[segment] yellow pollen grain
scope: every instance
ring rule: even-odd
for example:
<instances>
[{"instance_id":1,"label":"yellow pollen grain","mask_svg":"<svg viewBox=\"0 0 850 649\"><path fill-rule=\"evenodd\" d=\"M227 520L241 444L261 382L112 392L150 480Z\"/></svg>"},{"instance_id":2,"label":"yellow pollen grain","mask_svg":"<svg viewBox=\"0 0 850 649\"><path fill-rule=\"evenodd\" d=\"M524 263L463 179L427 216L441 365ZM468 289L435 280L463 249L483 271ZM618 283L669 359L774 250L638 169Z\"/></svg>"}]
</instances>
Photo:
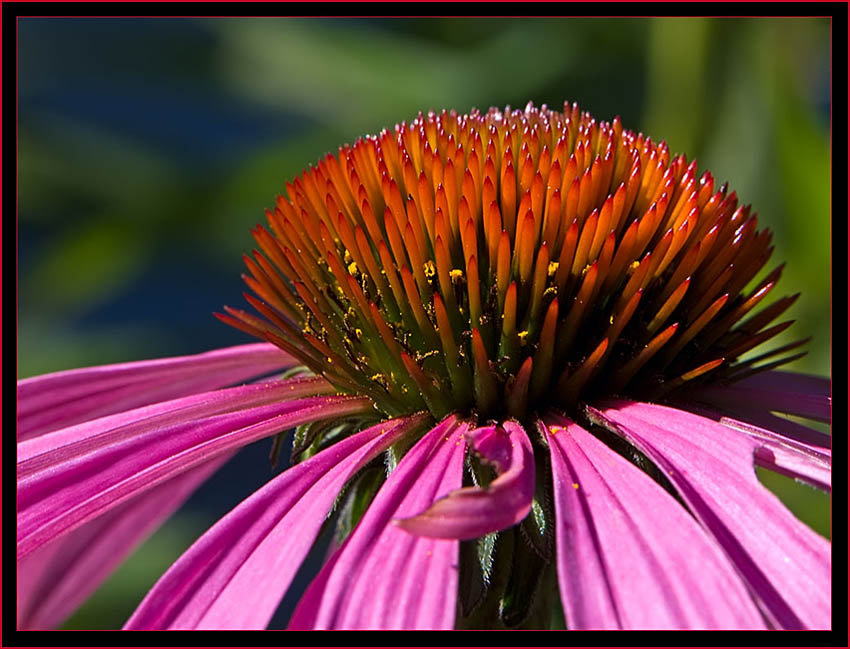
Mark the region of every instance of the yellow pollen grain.
<instances>
[{"instance_id":1,"label":"yellow pollen grain","mask_svg":"<svg viewBox=\"0 0 850 649\"><path fill-rule=\"evenodd\" d=\"M526 339L528 335L528 330L524 330L517 333L517 335L520 339L520 343L523 347L526 343Z\"/></svg>"},{"instance_id":2,"label":"yellow pollen grain","mask_svg":"<svg viewBox=\"0 0 850 649\"><path fill-rule=\"evenodd\" d=\"M363 331L359 328L355 328L355 335L357 339L360 339L362 336Z\"/></svg>"},{"instance_id":3,"label":"yellow pollen grain","mask_svg":"<svg viewBox=\"0 0 850 649\"><path fill-rule=\"evenodd\" d=\"M348 249L345 249L343 259L346 264L352 263L351 262L353 258Z\"/></svg>"},{"instance_id":4,"label":"yellow pollen grain","mask_svg":"<svg viewBox=\"0 0 850 649\"><path fill-rule=\"evenodd\" d=\"M463 277L463 271L459 269L452 269L449 274L453 283L459 282Z\"/></svg>"},{"instance_id":5,"label":"yellow pollen grain","mask_svg":"<svg viewBox=\"0 0 850 649\"><path fill-rule=\"evenodd\" d=\"M640 265L640 263L637 259L630 264L630 271L634 272Z\"/></svg>"},{"instance_id":6,"label":"yellow pollen grain","mask_svg":"<svg viewBox=\"0 0 850 649\"><path fill-rule=\"evenodd\" d=\"M423 271L427 278L433 278L436 273L436 268L434 262L430 260L423 263Z\"/></svg>"},{"instance_id":7,"label":"yellow pollen grain","mask_svg":"<svg viewBox=\"0 0 850 649\"><path fill-rule=\"evenodd\" d=\"M578 490L579 488L579 484L574 482L572 485L575 490Z\"/></svg>"},{"instance_id":8,"label":"yellow pollen grain","mask_svg":"<svg viewBox=\"0 0 850 649\"><path fill-rule=\"evenodd\" d=\"M550 277L554 276L559 266L559 262L555 261L550 261L548 265L547 271L547 275Z\"/></svg>"},{"instance_id":9,"label":"yellow pollen grain","mask_svg":"<svg viewBox=\"0 0 850 649\"><path fill-rule=\"evenodd\" d=\"M358 272L358 268L355 262L351 262L347 267L349 272L352 276L357 274Z\"/></svg>"}]
</instances>

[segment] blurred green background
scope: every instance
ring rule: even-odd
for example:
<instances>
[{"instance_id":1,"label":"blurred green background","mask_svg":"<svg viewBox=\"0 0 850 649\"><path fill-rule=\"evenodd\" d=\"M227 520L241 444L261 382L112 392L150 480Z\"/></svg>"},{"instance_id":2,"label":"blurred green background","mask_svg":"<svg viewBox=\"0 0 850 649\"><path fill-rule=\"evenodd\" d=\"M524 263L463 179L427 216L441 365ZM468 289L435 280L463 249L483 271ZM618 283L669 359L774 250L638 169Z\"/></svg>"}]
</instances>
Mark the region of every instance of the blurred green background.
<instances>
[{"instance_id":1,"label":"blurred green background","mask_svg":"<svg viewBox=\"0 0 850 649\"><path fill-rule=\"evenodd\" d=\"M189 353L249 341L211 317L224 303L242 307L241 254L254 247L249 231L289 178L340 144L414 117L418 111L545 103L558 108L568 99L606 121L620 114L626 127L667 141L673 153L683 152L730 185L775 233L774 263L787 262L779 294L803 293L789 314L798 321L782 340L813 336L808 355L792 368L829 377L831 344L830 23L822 19L32 19L19 20L18 377L86 365ZM119 626L155 579L203 529L269 477L255 469L269 449L247 450L138 552L68 624L79 628ZM829 497L776 476L764 478L804 520L829 536Z\"/></svg>"}]
</instances>

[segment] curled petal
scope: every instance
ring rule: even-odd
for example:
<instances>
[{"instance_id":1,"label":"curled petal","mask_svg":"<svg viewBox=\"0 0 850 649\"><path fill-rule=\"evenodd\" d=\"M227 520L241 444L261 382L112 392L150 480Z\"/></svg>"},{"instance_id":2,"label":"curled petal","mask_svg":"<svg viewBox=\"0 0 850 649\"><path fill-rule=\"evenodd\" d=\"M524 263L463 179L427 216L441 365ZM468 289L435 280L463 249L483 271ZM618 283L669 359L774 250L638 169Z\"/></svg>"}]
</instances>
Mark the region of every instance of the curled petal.
<instances>
[{"instance_id":1,"label":"curled petal","mask_svg":"<svg viewBox=\"0 0 850 649\"><path fill-rule=\"evenodd\" d=\"M508 471L511 466L513 453L511 437L504 426L489 426L477 428L467 433L466 437L476 452L486 461L490 463L502 474Z\"/></svg>"},{"instance_id":2,"label":"curled petal","mask_svg":"<svg viewBox=\"0 0 850 649\"><path fill-rule=\"evenodd\" d=\"M347 438L281 474L240 504L211 528L169 568L148 594L126 624L125 629L262 629L268 624L344 485L359 469L385 449L422 423L422 415L382 423Z\"/></svg>"},{"instance_id":3,"label":"curled petal","mask_svg":"<svg viewBox=\"0 0 850 649\"><path fill-rule=\"evenodd\" d=\"M298 605L289 624L289 629L450 629L454 627L458 574L458 540L434 539L411 535L389 522L395 517L404 517L421 511L437 498L461 485L465 448L464 433L467 427L450 416L419 440L407 453L381 488L360 522L310 585Z\"/></svg>"},{"instance_id":4,"label":"curled petal","mask_svg":"<svg viewBox=\"0 0 850 649\"><path fill-rule=\"evenodd\" d=\"M364 398L330 396L294 398L300 394L316 393L317 385L310 381L295 380L234 388L185 398L103 418L34 438L18 444L18 559L60 535L66 533L123 502L189 469L246 444L309 421L345 416L370 410L370 402Z\"/></svg>"},{"instance_id":5,"label":"curled petal","mask_svg":"<svg viewBox=\"0 0 850 649\"><path fill-rule=\"evenodd\" d=\"M707 418L665 406L610 400L588 409L589 414L645 453L667 477L704 527L712 533L748 584L773 626L791 629L825 629L831 626L831 563L829 542L796 519L777 497L760 484L753 469L753 456L760 443L753 437Z\"/></svg>"},{"instance_id":6,"label":"curled petal","mask_svg":"<svg viewBox=\"0 0 850 649\"><path fill-rule=\"evenodd\" d=\"M19 441L85 421L138 407L231 385L291 366L295 363L292 357L268 343L242 345L188 356L107 365L63 371L20 380L17 385L17 433Z\"/></svg>"},{"instance_id":7,"label":"curled petal","mask_svg":"<svg viewBox=\"0 0 850 649\"><path fill-rule=\"evenodd\" d=\"M764 621L740 578L718 545L675 499L640 470L569 419L551 414L546 420L554 483L558 576L567 624L570 629L722 629L765 628Z\"/></svg>"},{"instance_id":8,"label":"curled petal","mask_svg":"<svg viewBox=\"0 0 850 649\"><path fill-rule=\"evenodd\" d=\"M502 470L501 474L487 487L467 487L454 491L414 517L397 520L396 525L413 534L437 538L473 539L495 531L503 530L523 520L530 510L534 493L534 460L530 440L522 427L514 421L508 421L500 426L490 426L477 429L468 434L468 438L476 450Z\"/></svg>"}]
</instances>

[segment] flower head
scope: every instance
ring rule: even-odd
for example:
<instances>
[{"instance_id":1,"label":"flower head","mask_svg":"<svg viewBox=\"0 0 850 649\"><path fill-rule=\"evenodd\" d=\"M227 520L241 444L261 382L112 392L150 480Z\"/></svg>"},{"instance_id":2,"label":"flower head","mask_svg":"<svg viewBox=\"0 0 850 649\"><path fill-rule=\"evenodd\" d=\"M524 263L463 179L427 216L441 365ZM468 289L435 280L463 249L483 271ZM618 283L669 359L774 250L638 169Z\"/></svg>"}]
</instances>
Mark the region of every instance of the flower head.
<instances>
[{"instance_id":1,"label":"flower head","mask_svg":"<svg viewBox=\"0 0 850 649\"><path fill-rule=\"evenodd\" d=\"M291 183L267 215L271 231L260 226L253 232L260 249L245 260L251 274L244 278L257 297L247 297L264 319L231 308L220 319L281 347L343 391L369 394L384 413L391 415L427 409L438 419L450 412L475 413L480 418L525 417L531 412L553 406L573 412L581 398L613 393L656 398L694 382L745 375L756 361L739 362L739 356L785 329L791 322L764 329L795 300L792 296L758 312L757 307L774 286L781 272L778 268L747 293L743 292L770 257L770 231L757 229L757 216L714 178L681 155L672 159L666 145L622 129L619 119L602 123L568 103L563 113L529 105L524 110L428 114L330 154Z\"/></svg>"},{"instance_id":2,"label":"flower head","mask_svg":"<svg viewBox=\"0 0 850 649\"><path fill-rule=\"evenodd\" d=\"M108 568L82 564L58 576L43 567L93 536L124 549L166 515L235 449L261 437L280 436L295 427L291 466L210 528L160 579L127 623L128 628L262 628L267 624L330 511L337 517L334 550L291 617L290 628L357 628L548 627L559 609L568 628L822 628L830 626L829 543L795 519L755 478L753 462L829 490L831 465L829 437L771 413L830 420L829 381L775 371L804 341L749 357L745 354L791 325L773 324L797 296L761 305L780 277L781 266L758 279L771 253L770 234L735 194L664 145L566 105L562 113L529 104L524 110L429 114L340 148L293 181L253 233L260 249L245 257L252 313L227 307L218 318L268 342L196 357L75 371L20 381L19 394L19 599L25 626L54 623L69 605L35 596L51 580L89 590ZM284 377L236 387L224 387L296 364Z\"/></svg>"}]
</instances>

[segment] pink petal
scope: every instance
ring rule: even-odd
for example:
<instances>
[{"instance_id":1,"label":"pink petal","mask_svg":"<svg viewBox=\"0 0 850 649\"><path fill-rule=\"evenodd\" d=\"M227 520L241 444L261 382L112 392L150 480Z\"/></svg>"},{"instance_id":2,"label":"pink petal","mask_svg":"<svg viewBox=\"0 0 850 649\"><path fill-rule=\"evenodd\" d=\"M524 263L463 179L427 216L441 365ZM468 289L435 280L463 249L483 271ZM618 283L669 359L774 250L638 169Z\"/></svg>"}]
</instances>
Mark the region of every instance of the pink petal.
<instances>
[{"instance_id":1,"label":"pink petal","mask_svg":"<svg viewBox=\"0 0 850 649\"><path fill-rule=\"evenodd\" d=\"M410 533L435 538L474 539L512 526L524 519L530 510L535 488L533 452L530 441L522 427L514 421L508 421L500 426L491 426L477 429L466 435L476 450L501 468L502 473L486 488L466 487L450 493L416 516L395 521L398 526Z\"/></svg>"},{"instance_id":2,"label":"pink petal","mask_svg":"<svg viewBox=\"0 0 850 649\"><path fill-rule=\"evenodd\" d=\"M402 437L423 424L424 416L415 416L382 423L349 437L281 474L239 505L201 537L159 580L126 624L125 629L262 629L267 625L344 485L360 468Z\"/></svg>"},{"instance_id":3,"label":"pink petal","mask_svg":"<svg viewBox=\"0 0 850 649\"><path fill-rule=\"evenodd\" d=\"M367 398L334 396L310 397L286 401L303 393L315 393L318 384L310 379L245 386L189 397L104 418L33 438L18 445L18 559L22 558L45 543L67 532L137 494L221 454L303 423L328 418L341 417L371 410L371 405Z\"/></svg>"},{"instance_id":4,"label":"pink petal","mask_svg":"<svg viewBox=\"0 0 850 649\"><path fill-rule=\"evenodd\" d=\"M57 627L86 600L89 596L123 561L126 557L164 522L204 480L222 465L230 456L218 458L185 473L123 504L28 555L18 567L18 629L48 629Z\"/></svg>"},{"instance_id":5,"label":"pink petal","mask_svg":"<svg viewBox=\"0 0 850 649\"><path fill-rule=\"evenodd\" d=\"M772 431L785 439L825 449L831 448L832 440L830 435L813 429L759 408L749 408L741 406L724 406L722 411L734 419L746 421L760 428ZM683 408L695 412L699 409L688 405Z\"/></svg>"},{"instance_id":6,"label":"pink petal","mask_svg":"<svg viewBox=\"0 0 850 649\"><path fill-rule=\"evenodd\" d=\"M279 401L333 392L333 388L322 379L311 378L269 382L223 389L189 396L141 407L92 420L19 442L17 446L18 477L22 478L56 460L95 450L113 442L131 437L155 424L163 425L190 419L233 412L252 407L272 404ZM48 454L49 458L41 460L37 457Z\"/></svg>"},{"instance_id":7,"label":"pink petal","mask_svg":"<svg viewBox=\"0 0 850 649\"><path fill-rule=\"evenodd\" d=\"M754 455L756 465L804 482L831 493L831 458L825 462L814 461L814 456L784 444L773 442L766 442L765 444L757 448Z\"/></svg>"},{"instance_id":8,"label":"pink petal","mask_svg":"<svg viewBox=\"0 0 850 649\"><path fill-rule=\"evenodd\" d=\"M419 440L407 453L379 491L361 521L311 584L299 603L288 626L292 629L450 629L454 626L458 572L458 541L413 536L390 523L393 518L409 516L423 510L437 498L460 486L462 479L466 424L458 424L456 417L450 416Z\"/></svg>"},{"instance_id":9,"label":"pink petal","mask_svg":"<svg viewBox=\"0 0 850 649\"><path fill-rule=\"evenodd\" d=\"M744 585L719 547L674 499L644 473L569 419L554 415L546 418L553 472L559 585L568 627L572 629L718 629L766 628L762 618Z\"/></svg>"},{"instance_id":10,"label":"pink petal","mask_svg":"<svg viewBox=\"0 0 850 649\"><path fill-rule=\"evenodd\" d=\"M831 627L831 563L829 542L797 520L773 494L759 483L753 469L753 456L759 443L750 436L700 416L663 406L621 401L608 401L600 404L600 410L589 409L590 414L607 422L610 427L646 454L671 481L698 520L713 534L749 584L752 591L775 626L794 629L810 628L823 629Z\"/></svg>"},{"instance_id":11,"label":"pink petal","mask_svg":"<svg viewBox=\"0 0 850 649\"><path fill-rule=\"evenodd\" d=\"M696 414L718 421L722 424L747 434L758 443L754 457L756 465L778 472L816 487L831 492L831 449L807 444L765 428L703 408L691 407L686 408Z\"/></svg>"},{"instance_id":12,"label":"pink petal","mask_svg":"<svg viewBox=\"0 0 850 649\"><path fill-rule=\"evenodd\" d=\"M20 380L17 389L18 441L91 419L153 403L238 383L295 364L293 358L268 342L239 346L188 356L116 364L63 371Z\"/></svg>"},{"instance_id":13,"label":"pink petal","mask_svg":"<svg viewBox=\"0 0 850 649\"><path fill-rule=\"evenodd\" d=\"M772 411L790 414L826 422L831 421L831 381L826 378L780 371L766 371L751 376L727 386L714 386L698 389L692 393L695 398L713 405L739 407Z\"/></svg>"}]
</instances>

